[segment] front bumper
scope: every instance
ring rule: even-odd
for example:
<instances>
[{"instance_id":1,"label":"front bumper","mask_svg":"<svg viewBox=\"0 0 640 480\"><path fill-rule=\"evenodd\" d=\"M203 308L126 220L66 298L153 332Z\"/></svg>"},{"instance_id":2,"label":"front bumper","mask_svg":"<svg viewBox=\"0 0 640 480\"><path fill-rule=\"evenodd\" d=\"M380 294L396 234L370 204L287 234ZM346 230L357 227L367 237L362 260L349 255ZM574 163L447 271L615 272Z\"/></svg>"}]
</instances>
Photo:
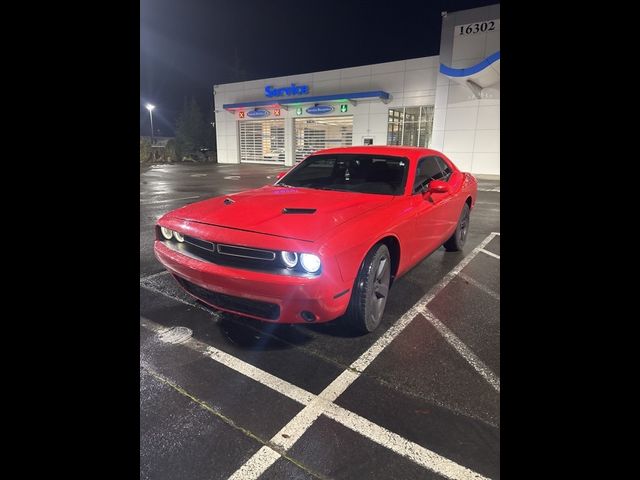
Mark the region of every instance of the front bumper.
<instances>
[{"instance_id":1,"label":"front bumper","mask_svg":"<svg viewBox=\"0 0 640 480\"><path fill-rule=\"evenodd\" d=\"M202 261L173 250L162 241L155 240L154 251L159 261L175 276L188 293L215 308L260 320L279 323L307 323L300 313L304 311L314 313L316 323L331 321L345 313L350 297L350 287L343 282L337 267L329 262L323 265L323 272L316 277L291 276L233 268ZM253 302L275 305L279 308L251 308L262 306ZM215 293L210 295L200 289L204 289Z\"/></svg>"}]
</instances>

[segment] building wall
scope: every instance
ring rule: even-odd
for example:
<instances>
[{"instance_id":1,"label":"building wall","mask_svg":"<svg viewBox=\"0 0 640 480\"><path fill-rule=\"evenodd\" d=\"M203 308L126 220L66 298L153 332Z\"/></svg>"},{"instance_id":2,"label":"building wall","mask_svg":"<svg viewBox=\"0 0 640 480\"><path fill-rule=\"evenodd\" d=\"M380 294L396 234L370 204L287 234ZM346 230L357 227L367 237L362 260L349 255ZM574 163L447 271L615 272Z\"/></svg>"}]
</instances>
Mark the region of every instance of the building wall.
<instances>
[{"instance_id":1,"label":"building wall","mask_svg":"<svg viewBox=\"0 0 640 480\"><path fill-rule=\"evenodd\" d=\"M441 55L341 69L218 85L214 89L218 163L239 163L237 116L224 110L222 104L264 100L264 86L271 85L277 87L287 86L292 83L309 85L309 96L371 90L382 90L391 94L391 101L385 104L380 101L361 101L356 106L350 105L346 115L353 115L353 145L362 145L365 137L373 137L373 145L385 145L387 141L388 108L434 104L434 121L430 147L444 152L463 170L479 174L500 175L500 82L482 90L481 98L477 98L468 87L440 73L440 61L453 68L464 68L475 64L499 50L499 31L466 38L455 38L450 34L455 26L482 18L499 18L499 5L448 14L443 20L443 36L441 44ZM282 110L280 115L285 119L286 165L292 165L294 160L293 134L293 117L297 118L294 108L288 111ZM343 115L338 111L329 115Z\"/></svg>"},{"instance_id":2,"label":"building wall","mask_svg":"<svg viewBox=\"0 0 640 480\"><path fill-rule=\"evenodd\" d=\"M460 169L478 174L500 175L500 82L482 90L481 98L477 99L469 88L439 73L436 92L432 148L442 151L454 161ZM469 36L455 36L453 29L457 26L485 20L501 18L499 5L490 6L450 13L443 19L441 46L441 60L445 65L455 68L464 68L475 65L500 49L500 36L499 23L495 31Z\"/></svg>"},{"instance_id":3,"label":"building wall","mask_svg":"<svg viewBox=\"0 0 640 480\"><path fill-rule=\"evenodd\" d=\"M364 137L373 137L373 145L386 145L387 135L388 109L392 107L431 105L435 103L436 85L439 65L438 56L432 56L406 60L342 69L219 85L214 87L214 104L216 112L216 129L218 152L218 161L222 163L238 163L239 159L236 116L222 109L223 104L264 99L264 89L265 85L286 86L292 83L309 85L310 89L309 95L320 95L372 90L383 90L391 94L392 100L386 104L379 101L359 101L356 106L350 105L346 115L353 115L353 144L358 145L363 144ZM282 110L281 115L286 119L299 118L293 110L286 111ZM290 120L285 122L285 137L291 134L294 123ZM330 115L342 115L339 111Z\"/></svg>"}]
</instances>

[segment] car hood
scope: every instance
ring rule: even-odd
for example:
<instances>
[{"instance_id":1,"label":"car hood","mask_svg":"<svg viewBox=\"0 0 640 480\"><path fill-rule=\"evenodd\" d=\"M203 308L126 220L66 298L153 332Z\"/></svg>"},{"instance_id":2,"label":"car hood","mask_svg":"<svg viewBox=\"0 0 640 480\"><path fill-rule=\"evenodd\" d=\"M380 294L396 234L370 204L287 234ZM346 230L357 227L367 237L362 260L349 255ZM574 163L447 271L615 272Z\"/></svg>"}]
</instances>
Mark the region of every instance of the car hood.
<instances>
[{"instance_id":1,"label":"car hood","mask_svg":"<svg viewBox=\"0 0 640 480\"><path fill-rule=\"evenodd\" d=\"M306 241L314 241L335 227L355 217L393 201L393 196L331 191L289 187L266 186L258 189L217 197L185 206L173 212L173 216L184 220L247 231ZM294 209L305 209L298 212Z\"/></svg>"}]
</instances>

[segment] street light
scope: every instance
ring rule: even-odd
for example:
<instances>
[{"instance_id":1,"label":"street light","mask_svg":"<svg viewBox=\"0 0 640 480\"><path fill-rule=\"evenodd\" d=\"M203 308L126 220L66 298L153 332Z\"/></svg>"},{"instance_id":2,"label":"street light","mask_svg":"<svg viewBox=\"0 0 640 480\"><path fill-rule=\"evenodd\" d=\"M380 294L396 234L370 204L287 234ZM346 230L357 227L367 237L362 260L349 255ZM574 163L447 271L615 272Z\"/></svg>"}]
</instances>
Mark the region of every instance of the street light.
<instances>
[{"instance_id":1,"label":"street light","mask_svg":"<svg viewBox=\"0 0 640 480\"><path fill-rule=\"evenodd\" d=\"M149 111L150 115L151 131L151 145L155 144L154 143L153 120L152 113L152 112L155 108L155 106L147 102L146 107Z\"/></svg>"}]
</instances>

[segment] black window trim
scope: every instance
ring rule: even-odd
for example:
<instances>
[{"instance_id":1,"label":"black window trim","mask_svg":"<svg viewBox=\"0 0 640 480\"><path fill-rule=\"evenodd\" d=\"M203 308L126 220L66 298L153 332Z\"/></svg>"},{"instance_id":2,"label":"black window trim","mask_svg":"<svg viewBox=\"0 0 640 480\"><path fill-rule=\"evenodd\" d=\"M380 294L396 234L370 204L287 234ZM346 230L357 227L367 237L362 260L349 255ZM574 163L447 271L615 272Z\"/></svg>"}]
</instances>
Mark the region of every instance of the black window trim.
<instances>
[{"instance_id":1,"label":"black window trim","mask_svg":"<svg viewBox=\"0 0 640 480\"><path fill-rule=\"evenodd\" d=\"M444 158L438 155L433 155L436 159L440 159L440 160L445 167L450 171L447 175L444 170L443 171L441 165L440 167L441 171L443 174L443 178L447 176L448 175L447 179L442 181L449 182L450 179L453 172L453 170L451 167Z\"/></svg>"},{"instance_id":2,"label":"black window trim","mask_svg":"<svg viewBox=\"0 0 640 480\"><path fill-rule=\"evenodd\" d=\"M416 190L417 187L415 185L417 171L419 167L421 161L425 160L432 158L434 159L439 158L448 166L445 160L441 157L437 155L425 155L427 156L420 157L417 162L416 165L414 177L414 184L412 188L412 195L415 195L424 191L424 189L428 183L420 189ZM434 160L440 171L440 172L444 178L445 174L438 162ZM452 172L450 166L449 168Z\"/></svg>"}]
</instances>

